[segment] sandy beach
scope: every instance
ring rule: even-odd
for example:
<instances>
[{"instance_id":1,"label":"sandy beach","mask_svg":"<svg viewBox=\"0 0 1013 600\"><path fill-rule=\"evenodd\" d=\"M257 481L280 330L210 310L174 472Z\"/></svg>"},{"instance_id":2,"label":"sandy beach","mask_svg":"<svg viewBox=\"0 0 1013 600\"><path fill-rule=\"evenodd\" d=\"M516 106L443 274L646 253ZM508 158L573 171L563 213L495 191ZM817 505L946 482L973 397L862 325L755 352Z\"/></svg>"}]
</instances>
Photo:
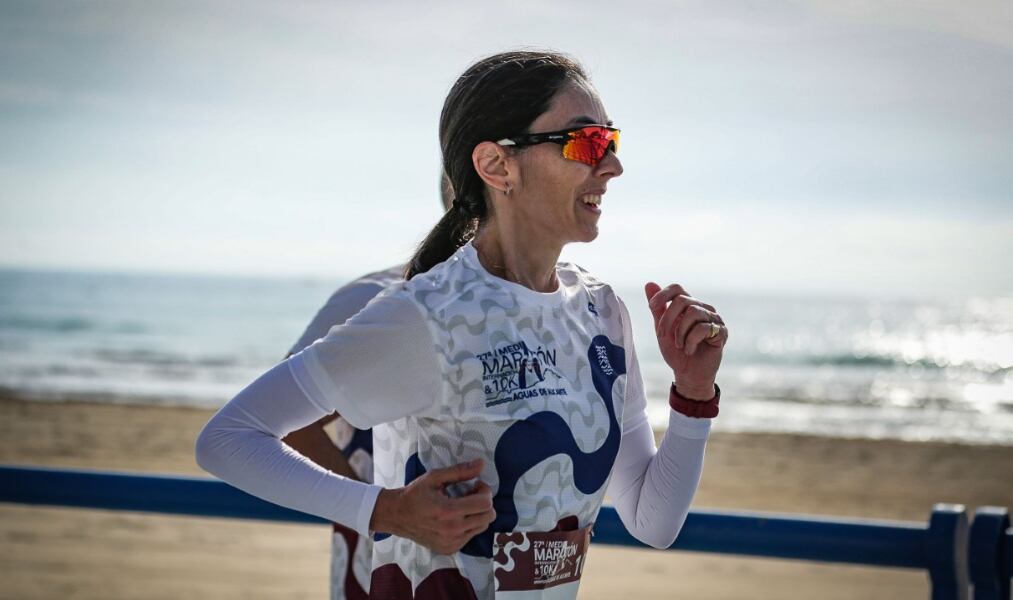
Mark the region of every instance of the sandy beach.
<instances>
[{"instance_id":1,"label":"sandy beach","mask_svg":"<svg viewBox=\"0 0 1013 600\"><path fill-rule=\"evenodd\" d=\"M324 598L327 594L329 535L327 527L6 505L0 505L0 598ZM935 502L962 503L971 510L980 505L1013 506L1013 447L827 438L793 435L715 433L709 442L706 468L694 506L925 521ZM913 598L928 597L927 577L919 572L755 559L671 551L665 552L593 546L585 571L580 598ZM202 475L192 455L192 441L211 413L200 409L73 402L27 402L7 396L0 398L0 462L8 463Z\"/></svg>"}]
</instances>

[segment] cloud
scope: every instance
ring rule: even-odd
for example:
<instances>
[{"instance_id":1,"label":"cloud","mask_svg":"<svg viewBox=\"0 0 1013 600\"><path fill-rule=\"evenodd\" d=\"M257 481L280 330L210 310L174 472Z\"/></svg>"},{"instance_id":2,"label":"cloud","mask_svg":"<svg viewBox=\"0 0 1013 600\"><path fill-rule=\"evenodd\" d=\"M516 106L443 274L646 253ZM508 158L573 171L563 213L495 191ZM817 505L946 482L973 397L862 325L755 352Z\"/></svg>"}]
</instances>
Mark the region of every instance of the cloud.
<instances>
[{"instance_id":1,"label":"cloud","mask_svg":"<svg viewBox=\"0 0 1013 600\"><path fill-rule=\"evenodd\" d=\"M340 5L335 3L3 4L0 8L0 235L21 241L3 246L5 262L94 266L232 270L349 270L402 256L435 219L436 121L452 78L478 56L523 44L555 46L578 55L591 68L611 114L623 128L625 175L610 188L600 242L572 251L620 278L672 273L715 285L755 286L917 285L936 276L967 286L1009 285L994 266L1010 253L1008 222L1013 210L1013 57L1009 8L1003 3L810 2L775 3L647 2L632 5L630 18L601 19L615 7L606 3L519 3L510 11L479 4L463 10L454 2ZM165 255L164 246L195 249ZM628 268L632 249L640 267ZM965 235L981 246L960 245Z\"/></svg>"}]
</instances>

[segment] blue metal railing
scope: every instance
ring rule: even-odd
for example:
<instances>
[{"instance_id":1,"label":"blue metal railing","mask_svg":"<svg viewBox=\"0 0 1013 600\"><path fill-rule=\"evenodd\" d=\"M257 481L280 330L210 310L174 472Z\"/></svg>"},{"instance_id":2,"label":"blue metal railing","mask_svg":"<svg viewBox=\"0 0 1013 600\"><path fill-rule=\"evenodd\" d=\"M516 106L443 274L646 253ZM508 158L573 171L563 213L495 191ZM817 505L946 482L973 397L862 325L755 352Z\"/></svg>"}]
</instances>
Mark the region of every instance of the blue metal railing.
<instances>
[{"instance_id":1,"label":"blue metal railing","mask_svg":"<svg viewBox=\"0 0 1013 600\"><path fill-rule=\"evenodd\" d=\"M933 599L966 599L972 582L975 600L1008 599L1013 568L1013 533L1006 508L980 507L970 527L964 506L937 504L928 523L805 517L723 511L692 511L672 549L925 570L929 574ZM0 465L0 502L162 513L183 515L309 523L327 523L323 519L266 502L212 478L25 467ZM644 547L624 529L613 507L604 506L595 525L594 543Z\"/></svg>"}]
</instances>

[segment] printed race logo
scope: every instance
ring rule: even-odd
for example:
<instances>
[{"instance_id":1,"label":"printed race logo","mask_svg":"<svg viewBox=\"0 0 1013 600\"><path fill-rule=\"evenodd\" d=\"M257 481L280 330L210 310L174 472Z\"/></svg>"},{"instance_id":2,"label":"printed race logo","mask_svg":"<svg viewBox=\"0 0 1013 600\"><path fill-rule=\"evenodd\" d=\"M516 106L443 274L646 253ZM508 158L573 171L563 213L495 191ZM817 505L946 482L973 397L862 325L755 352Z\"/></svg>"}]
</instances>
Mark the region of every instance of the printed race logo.
<instances>
[{"instance_id":1,"label":"printed race logo","mask_svg":"<svg viewBox=\"0 0 1013 600\"><path fill-rule=\"evenodd\" d=\"M496 597L515 597L510 592L518 592L547 589L580 580L584 560L590 540L591 524L579 530L543 532L513 532L497 534L494 541L493 565L496 584ZM576 592L575 586L570 594L563 593L551 597L572 598ZM532 597L525 594L516 597Z\"/></svg>"},{"instance_id":2,"label":"printed race logo","mask_svg":"<svg viewBox=\"0 0 1013 600\"><path fill-rule=\"evenodd\" d=\"M567 395L566 388L557 387L561 377L556 368L556 349L539 346L533 350L522 340L476 356L483 364L483 386L486 398L486 407L522 399L543 396Z\"/></svg>"}]
</instances>

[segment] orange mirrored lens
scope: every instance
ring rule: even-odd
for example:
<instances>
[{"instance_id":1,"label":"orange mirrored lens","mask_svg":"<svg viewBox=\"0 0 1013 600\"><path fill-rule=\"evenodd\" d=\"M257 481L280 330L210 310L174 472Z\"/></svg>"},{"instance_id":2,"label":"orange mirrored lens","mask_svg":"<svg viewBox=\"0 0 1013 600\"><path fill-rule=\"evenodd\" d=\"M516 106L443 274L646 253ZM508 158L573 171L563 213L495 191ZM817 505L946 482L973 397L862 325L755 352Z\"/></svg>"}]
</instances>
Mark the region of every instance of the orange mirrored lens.
<instances>
[{"instance_id":1,"label":"orange mirrored lens","mask_svg":"<svg viewBox=\"0 0 1013 600\"><path fill-rule=\"evenodd\" d=\"M591 126L570 132L570 139L563 147L563 154L564 158L581 162L595 167L606 154L610 147L617 153L619 144L619 131L599 126Z\"/></svg>"}]
</instances>

